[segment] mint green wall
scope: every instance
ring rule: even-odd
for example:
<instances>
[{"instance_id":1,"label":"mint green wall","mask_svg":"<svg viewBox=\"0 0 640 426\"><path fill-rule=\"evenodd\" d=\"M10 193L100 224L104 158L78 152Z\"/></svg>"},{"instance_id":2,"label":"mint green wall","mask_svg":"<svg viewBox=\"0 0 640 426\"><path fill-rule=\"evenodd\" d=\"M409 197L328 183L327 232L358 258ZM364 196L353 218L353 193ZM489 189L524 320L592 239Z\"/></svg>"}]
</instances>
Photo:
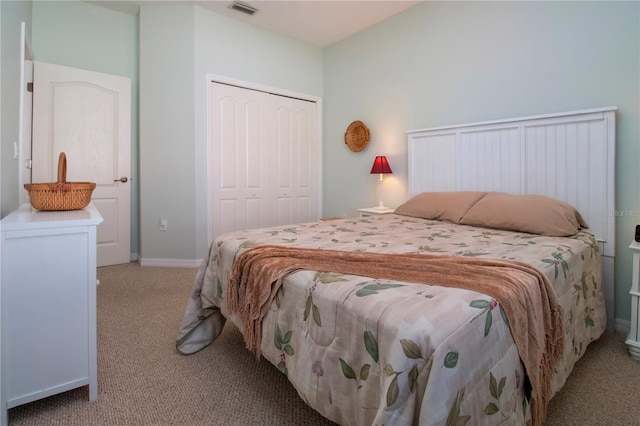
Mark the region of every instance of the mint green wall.
<instances>
[{"instance_id":1,"label":"mint green wall","mask_svg":"<svg viewBox=\"0 0 640 426\"><path fill-rule=\"evenodd\" d=\"M35 61L61 65L127 77L131 79L131 179L131 253L138 253L138 178L137 174L138 150L138 121L137 117L138 99L138 20L135 16L76 1L34 1L33 6L33 24L32 45Z\"/></svg>"},{"instance_id":2,"label":"mint green wall","mask_svg":"<svg viewBox=\"0 0 640 426\"><path fill-rule=\"evenodd\" d=\"M322 96L322 50L310 45L251 25L199 7L194 7L195 25L196 73L198 79L203 78L205 72L267 86L318 96Z\"/></svg>"},{"instance_id":3,"label":"mint green wall","mask_svg":"<svg viewBox=\"0 0 640 426\"><path fill-rule=\"evenodd\" d=\"M194 164L194 27L193 6L171 5L143 5L139 11L140 65L140 123L140 156L141 256L145 258L195 259ZM160 231L158 224L162 215L167 219L167 231Z\"/></svg>"},{"instance_id":4,"label":"mint green wall","mask_svg":"<svg viewBox=\"0 0 640 426\"><path fill-rule=\"evenodd\" d=\"M355 208L377 204L377 176L368 175L375 155L387 155L394 174L385 179L385 204L395 208L407 198L406 130L410 129L617 105L616 206L619 211L640 212L640 178L637 165L640 160L639 97L640 10L637 2L425 2L324 50L324 100L325 104L324 147L324 202L326 215L355 214ZM635 224L640 222L640 215L632 214L617 218L615 318L630 319L630 301L631 257L627 247L631 241ZM361 153L352 153L343 144L343 133L352 120L363 120L371 130L371 142Z\"/></svg>"},{"instance_id":5,"label":"mint green wall","mask_svg":"<svg viewBox=\"0 0 640 426\"><path fill-rule=\"evenodd\" d=\"M32 5L30 1L1 1L0 52L2 68L0 74L0 94L1 92L0 120L2 124L0 132L0 194L0 219L18 207L19 199L19 166L18 161L13 158L13 143L19 141L20 87L21 22L25 22L27 39L31 37L32 18Z\"/></svg>"}]
</instances>

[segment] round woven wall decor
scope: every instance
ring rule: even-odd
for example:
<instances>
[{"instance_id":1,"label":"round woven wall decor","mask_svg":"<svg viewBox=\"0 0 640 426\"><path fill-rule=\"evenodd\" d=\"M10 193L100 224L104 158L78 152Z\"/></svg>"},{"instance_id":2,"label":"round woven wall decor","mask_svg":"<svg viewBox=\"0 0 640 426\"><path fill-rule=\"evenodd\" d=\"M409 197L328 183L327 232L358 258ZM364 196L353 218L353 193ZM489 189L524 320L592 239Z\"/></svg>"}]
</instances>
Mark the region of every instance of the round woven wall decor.
<instances>
[{"instance_id":1,"label":"round woven wall decor","mask_svg":"<svg viewBox=\"0 0 640 426\"><path fill-rule=\"evenodd\" d=\"M365 124L361 121L353 121L348 127L345 133L345 143L351 151L355 152L359 152L363 150L366 146L370 139L370 134L369 130Z\"/></svg>"}]
</instances>

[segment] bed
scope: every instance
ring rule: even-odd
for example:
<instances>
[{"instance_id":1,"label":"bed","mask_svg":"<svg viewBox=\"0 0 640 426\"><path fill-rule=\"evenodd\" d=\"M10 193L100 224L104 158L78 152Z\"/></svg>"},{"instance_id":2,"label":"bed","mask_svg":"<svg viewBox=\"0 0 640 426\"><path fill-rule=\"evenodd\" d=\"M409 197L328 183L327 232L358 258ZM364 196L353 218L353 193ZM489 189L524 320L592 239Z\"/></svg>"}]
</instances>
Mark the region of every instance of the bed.
<instances>
[{"instance_id":1,"label":"bed","mask_svg":"<svg viewBox=\"0 0 640 426\"><path fill-rule=\"evenodd\" d=\"M592 110L420 130L409 132L409 200L390 215L324 221L236 232L216 237L198 272L177 341L177 349L185 355L203 349L213 341L228 320L243 332L248 348L277 367L293 385L302 399L322 415L339 424L542 424L545 402L563 386L575 363L591 343L605 331L610 313L614 235L613 222L606 211L613 211L614 107ZM537 273L540 288L553 288L547 297L561 323L543 329L561 331L560 345L546 381L548 388L541 395L538 375L522 357L524 333L517 333L517 309L502 299L501 287L484 290L447 283L466 273L444 273L441 279L389 274L378 266L388 257L391 268L417 256L429 262L457 261L465 267L527 266ZM251 254L290 249L281 258L309 252L318 265L328 258L332 268L323 265L316 270L297 266L259 287L271 290L256 297L240 276L244 266L253 262ZM524 210L498 215L512 200L523 201ZM558 232L544 214L557 214L560 205L562 230ZM356 260L343 269L342 257ZM526 208L541 201L540 209ZM451 272L460 266L451 262Z\"/></svg>"}]
</instances>

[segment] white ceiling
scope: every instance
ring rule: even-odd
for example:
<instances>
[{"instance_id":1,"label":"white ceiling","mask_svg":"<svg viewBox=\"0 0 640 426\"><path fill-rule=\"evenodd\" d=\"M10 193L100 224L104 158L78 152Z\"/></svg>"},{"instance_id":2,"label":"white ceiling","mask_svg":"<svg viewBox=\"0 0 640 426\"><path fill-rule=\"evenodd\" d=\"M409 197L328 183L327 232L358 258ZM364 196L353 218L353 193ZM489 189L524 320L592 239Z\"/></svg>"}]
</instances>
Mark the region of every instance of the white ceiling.
<instances>
[{"instance_id":1,"label":"white ceiling","mask_svg":"<svg viewBox=\"0 0 640 426\"><path fill-rule=\"evenodd\" d=\"M187 0L170 1L134 0L129 1L109 0L86 0L87 2L125 13L136 14L141 4L195 4L238 20L320 47L326 47L404 10L418 3L420 1L390 0L308 0L286 1L260 0L240 0L245 3L259 10L254 15L248 15L230 8L232 0L191 1Z\"/></svg>"}]
</instances>

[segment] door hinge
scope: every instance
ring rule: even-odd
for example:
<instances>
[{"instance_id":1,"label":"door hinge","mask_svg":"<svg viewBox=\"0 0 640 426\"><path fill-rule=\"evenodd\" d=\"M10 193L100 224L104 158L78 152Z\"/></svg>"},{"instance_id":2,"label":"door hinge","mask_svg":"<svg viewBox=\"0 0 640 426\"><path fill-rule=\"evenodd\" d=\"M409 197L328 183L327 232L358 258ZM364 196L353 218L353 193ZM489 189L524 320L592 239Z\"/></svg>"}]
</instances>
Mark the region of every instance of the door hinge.
<instances>
[{"instance_id":1,"label":"door hinge","mask_svg":"<svg viewBox=\"0 0 640 426\"><path fill-rule=\"evenodd\" d=\"M28 82L27 85L27 91L32 93L33 91L33 82Z\"/></svg>"}]
</instances>

